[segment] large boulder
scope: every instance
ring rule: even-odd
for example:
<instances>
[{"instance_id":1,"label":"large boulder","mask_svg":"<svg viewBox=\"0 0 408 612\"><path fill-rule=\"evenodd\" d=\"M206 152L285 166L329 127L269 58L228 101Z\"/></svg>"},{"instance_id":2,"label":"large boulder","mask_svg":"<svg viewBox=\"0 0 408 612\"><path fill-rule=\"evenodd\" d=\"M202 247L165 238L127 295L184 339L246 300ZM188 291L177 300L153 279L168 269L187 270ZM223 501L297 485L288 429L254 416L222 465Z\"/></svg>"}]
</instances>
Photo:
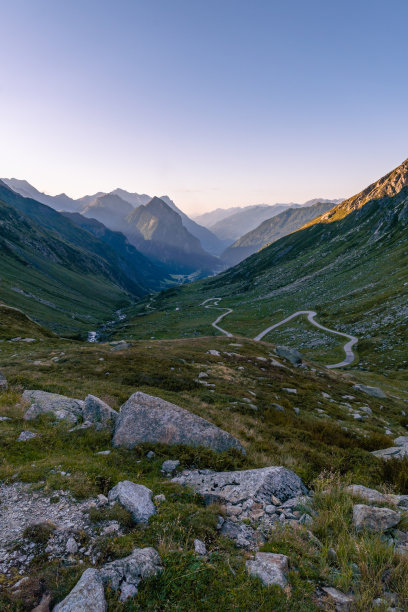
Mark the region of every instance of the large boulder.
<instances>
[{"instance_id":1,"label":"large boulder","mask_svg":"<svg viewBox=\"0 0 408 612\"><path fill-rule=\"evenodd\" d=\"M141 392L137 392L131 396L121 408L116 423L113 439L113 446L118 447L123 446L127 448L132 448L138 444L149 443L183 444L195 447L200 446L208 447L215 451L220 452L234 448L240 451L245 452L240 442L230 434L224 431L208 421L178 406L157 397L151 396Z\"/></svg>"},{"instance_id":2,"label":"large boulder","mask_svg":"<svg viewBox=\"0 0 408 612\"><path fill-rule=\"evenodd\" d=\"M286 577L288 569L288 557L282 554L259 552L255 556L255 560L248 560L246 563L246 567L249 574L257 577L267 586L277 585L284 589L287 583Z\"/></svg>"},{"instance_id":3,"label":"large boulder","mask_svg":"<svg viewBox=\"0 0 408 612\"><path fill-rule=\"evenodd\" d=\"M120 590L120 601L124 601L130 597L136 595L138 586L142 579L153 576L162 571L161 559L156 550L152 548L135 548L129 556L112 562L107 564L100 570L103 581L105 585L109 585L114 591Z\"/></svg>"},{"instance_id":4,"label":"large boulder","mask_svg":"<svg viewBox=\"0 0 408 612\"><path fill-rule=\"evenodd\" d=\"M357 384L352 387L356 390L358 390L372 397L383 399L387 397L384 391L381 389L377 387L370 386L362 384Z\"/></svg>"},{"instance_id":5,"label":"large boulder","mask_svg":"<svg viewBox=\"0 0 408 612\"><path fill-rule=\"evenodd\" d=\"M85 399L83 406L83 421L92 423L95 427L100 429L107 428L113 429L118 413L107 404L97 397L89 394Z\"/></svg>"},{"instance_id":6,"label":"large boulder","mask_svg":"<svg viewBox=\"0 0 408 612\"><path fill-rule=\"evenodd\" d=\"M109 491L108 496L109 502L118 502L127 510L131 513L135 523L147 523L150 517L156 512L156 508L152 500L152 491L143 485L136 484L130 481L121 481Z\"/></svg>"},{"instance_id":7,"label":"large boulder","mask_svg":"<svg viewBox=\"0 0 408 612\"><path fill-rule=\"evenodd\" d=\"M6 391L8 388L8 383L6 378L4 374L0 371L0 391Z\"/></svg>"},{"instance_id":8,"label":"large boulder","mask_svg":"<svg viewBox=\"0 0 408 612\"><path fill-rule=\"evenodd\" d=\"M66 420L72 423L77 423L80 418L82 418L82 413L84 402L81 400L71 398L57 394L36 390L25 390L22 397L24 401L30 404L29 408L26 411L24 417L27 420L31 420L42 414L52 413L59 420Z\"/></svg>"},{"instance_id":9,"label":"large boulder","mask_svg":"<svg viewBox=\"0 0 408 612\"><path fill-rule=\"evenodd\" d=\"M275 351L277 355L285 359L294 365L300 365L302 362L302 355L300 352L293 348L285 346L276 346Z\"/></svg>"},{"instance_id":10,"label":"large boulder","mask_svg":"<svg viewBox=\"0 0 408 612\"><path fill-rule=\"evenodd\" d=\"M362 504L358 504L353 507L353 526L358 530L366 530L376 532L382 532L395 526L401 521L401 514L394 510L384 507L369 506Z\"/></svg>"},{"instance_id":11,"label":"large boulder","mask_svg":"<svg viewBox=\"0 0 408 612\"><path fill-rule=\"evenodd\" d=\"M99 571L95 569L87 569L82 575L80 579L76 585L63 601L58 604L53 608L53 612L107 612L107 607L104 592L102 577Z\"/></svg>"},{"instance_id":12,"label":"large boulder","mask_svg":"<svg viewBox=\"0 0 408 612\"><path fill-rule=\"evenodd\" d=\"M272 503L272 497L282 502L307 494L307 490L299 477L293 472L283 467L268 467L256 469L227 472L214 472L210 470L186 470L171 481L192 487L198 493L203 496L206 503L220 503L251 507L251 502L258 503L264 508Z\"/></svg>"}]
</instances>

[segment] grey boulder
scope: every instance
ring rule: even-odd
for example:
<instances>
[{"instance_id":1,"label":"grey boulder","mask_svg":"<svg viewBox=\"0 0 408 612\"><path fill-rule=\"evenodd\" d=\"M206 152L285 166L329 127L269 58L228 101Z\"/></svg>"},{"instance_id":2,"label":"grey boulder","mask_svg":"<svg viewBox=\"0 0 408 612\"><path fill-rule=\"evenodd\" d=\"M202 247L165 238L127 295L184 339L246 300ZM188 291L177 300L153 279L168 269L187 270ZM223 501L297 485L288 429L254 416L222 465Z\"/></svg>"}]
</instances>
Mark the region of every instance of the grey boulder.
<instances>
[{"instance_id":1,"label":"grey boulder","mask_svg":"<svg viewBox=\"0 0 408 612\"><path fill-rule=\"evenodd\" d=\"M392 458L395 459L402 459L408 456L408 446L396 446L385 449L381 449L376 451L372 451L372 455L380 459L388 460Z\"/></svg>"},{"instance_id":2,"label":"grey boulder","mask_svg":"<svg viewBox=\"0 0 408 612\"><path fill-rule=\"evenodd\" d=\"M384 507L369 506L362 504L358 504L353 507L353 526L358 530L366 530L376 532L382 532L395 526L401 521L401 514L394 510Z\"/></svg>"},{"instance_id":3,"label":"grey boulder","mask_svg":"<svg viewBox=\"0 0 408 612\"><path fill-rule=\"evenodd\" d=\"M109 491L108 496L109 502L118 502L127 510L131 513L135 523L147 523L149 519L156 511L155 505L152 500L152 491L143 485L137 484L130 481L121 481Z\"/></svg>"},{"instance_id":4,"label":"grey boulder","mask_svg":"<svg viewBox=\"0 0 408 612\"><path fill-rule=\"evenodd\" d=\"M99 571L95 569L87 569L82 575L80 579L76 585L63 601L58 604L53 608L53 612L106 612L107 606L104 593L104 589L101 575Z\"/></svg>"},{"instance_id":5,"label":"grey boulder","mask_svg":"<svg viewBox=\"0 0 408 612\"><path fill-rule=\"evenodd\" d=\"M117 417L118 413L107 404L97 397L89 394L85 399L83 406L83 418L85 422L90 422L98 428L113 428Z\"/></svg>"},{"instance_id":6,"label":"grey boulder","mask_svg":"<svg viewBox=\"0 0 408 612\"><path fill-rule=\"evenodd\" d=\"M42 414L52 413L59 420L66 420L72 423L77 423L82 416L82 412L84 403L82 400L75 399L64 396L58 394L35 390L25 390L22 397L24 401L30 404L23 417L27 420L31 420Z\"/></svg>"},{"instance_id":7,"label":"grey boulder","mask_svg":"<svg viewBox=\"0 0 408 612\"><path fill-rule=\"evenodd\" d=\"M131 396L121 408L116 423L113 439L113 446L118 447L123 446L127 448L132 448L138 444L151 443L182 444L195 447L200 446L208 447L215 451L220 452L234 448L244 453L245 452L240 442L230 434L224 431L208 421L176 405L157 397L151 396L141 392L137 392Z\"/></svg>"},{"instance_id":8,"label":"grey boulder","mask_svg":"<svg viewBox=\"0 0 408 612\"><path fill-rule=\"evenodd\" d=\"M295 349L290 347L284 346L276 346L275 351L277 355L285 359L294 365L301 365L303 357L301 353Z\"/></svg>"},{"instance_id":9,"label":"grey boulder","mask_svg":"<svg viewBox=\"0 0 408 612\"><path fill-rule=\"evenodd\" d=\"M372 397L383 399L387 397L384 391L381 389L377 387L370 386L362 384L357 384L352 387Z\"/></svg>"},{"instance_id":10,"label":"grey boulder","mask_svg":"<svg viewBox=\"0 0 408 612\"><path fill-rule=\"evenodd\" d=\"M156 550L152 548L135 548L129 556L112 562L107 564L100 570L104 585L108 585L115 591L120 590L120 601L124 601L130 597L136 595L138 586L142 579L153 576L162 571L161 559Z\"/></svg>"},{"instance_id":11,"label":"grey boulder","mask_svg":"<svg viewBox=\"0 0 408 612\"><path fill-rule=\"evenodd\" d=\"M332 587L323 587L322 589L326 594L334 605L336 612L349 612L355 600L353 595L346 594Z\"/></svg>"},{"instance_id":12,"label":"grey boulder","mask_svg":"<svg viewBox=\"0 0 408 612\"><path fill-rule=\"evenodd\" d=\"M8 383L6 378L4 374L0 371L0 391L6 391L8 388Z\"/></svg>"},{"instance_id":13,"label":"grey boulder","mask_svg":"<svg viewBox=\"0 0 408 612\"><path fill-rule=\"evenodd\" d=\"M241 504L250 499L263 505L270 505L272 496L284 502L297 496L307 494L307 490L299 477L293 472L283 467L268 467L256 469L228 472L214 472L210 470L187 470L171 480L175 482L192 487L196 492L203 496L206 503L218 503Z\"/></svg>"},{"instance_id":14,"label":"grey boulder","mask_svg":"<svg viewBox=\"0 0 408 612\"><path fill-rule=\"evenodd\" d=\"M257 552L254 560L248 560L246 563L246 567L249 574L257 577L267 586L277 585L284 589L287 584L287 580L286 577L288 569L288 557L282 554Z\"/></svg>"}]
</instances>

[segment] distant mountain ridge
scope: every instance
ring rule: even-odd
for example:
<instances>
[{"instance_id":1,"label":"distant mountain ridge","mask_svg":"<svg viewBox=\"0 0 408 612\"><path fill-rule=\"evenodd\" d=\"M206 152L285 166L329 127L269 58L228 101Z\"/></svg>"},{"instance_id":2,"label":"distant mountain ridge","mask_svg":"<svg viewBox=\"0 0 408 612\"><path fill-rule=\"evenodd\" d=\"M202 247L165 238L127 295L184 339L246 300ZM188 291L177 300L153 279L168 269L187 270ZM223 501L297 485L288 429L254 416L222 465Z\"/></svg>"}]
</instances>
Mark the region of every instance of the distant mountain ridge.
<instances>
[{"instance_id":1,"label":"distant mountain ridge","mask_svg":"<svg viewBox=\"0 0 408 612\"><path fill-rule=\"evenodd\" d=\"M289 208L271 218L266 220L257 227L240 238L222 254L222 260L231 265L235 265L247 257L264 247L297 230L310 220L320 216L323 213L332 208L332 203L326 202L318 202L310 206L302 206L294 208Z\"/></svg>"},{"instance_id":2,"label":"distant mountain ridge","mask_svg":"<svg viewBox=\"0 0 408 612\"><path fill-rule=\"evenodd\" d=\"M77 199L70 198L64 194L56 196L51 196L39 191L25 180L12 179L2 179L5 184L24 197L30 197L59 211L78 212L86 216L95 218L115 230L124 230L118 223L119 214L114 209L114 203L122 210L124 201L134 208L148 203L153 197L145 194L132 193L118 187L109 193L101 192L91 195L87 195ZM200 225L191 219L182 211L176 205L168 196L161 196L161 199L180 215L184 225L189 232L200 240L202 247L212 255L219 255L227 245L206 228ZM108 200L104 200L104 196L113 196ZM108 219L111 214L112 220ZM128 209L127 214L132 211Z\"/></svg>"}]
</instances>

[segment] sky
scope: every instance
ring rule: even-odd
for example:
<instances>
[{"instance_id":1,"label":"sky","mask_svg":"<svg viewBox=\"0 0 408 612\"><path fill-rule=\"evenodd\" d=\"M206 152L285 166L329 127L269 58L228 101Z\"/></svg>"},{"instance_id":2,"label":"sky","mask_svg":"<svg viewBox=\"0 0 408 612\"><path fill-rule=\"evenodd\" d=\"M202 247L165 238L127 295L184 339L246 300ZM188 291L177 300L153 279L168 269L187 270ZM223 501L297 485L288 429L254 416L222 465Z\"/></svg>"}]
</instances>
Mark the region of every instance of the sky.
<instances>
[{"instance_id":1,"label":"sky","mask_svg":"<svg viewBox=\"0 0 408 612\"><path fill-rule=\"evenodd\" d=\"M65 192L73 198L119 187L135 192L170 196L180 208L192 215L222 207L281 202L302 202L315 197L349 197L408 158L407 0L247 0L0 0L1 20L0 55L0 176L26 179L42 191L52 194Z\"/></svg>"}]
</instances>

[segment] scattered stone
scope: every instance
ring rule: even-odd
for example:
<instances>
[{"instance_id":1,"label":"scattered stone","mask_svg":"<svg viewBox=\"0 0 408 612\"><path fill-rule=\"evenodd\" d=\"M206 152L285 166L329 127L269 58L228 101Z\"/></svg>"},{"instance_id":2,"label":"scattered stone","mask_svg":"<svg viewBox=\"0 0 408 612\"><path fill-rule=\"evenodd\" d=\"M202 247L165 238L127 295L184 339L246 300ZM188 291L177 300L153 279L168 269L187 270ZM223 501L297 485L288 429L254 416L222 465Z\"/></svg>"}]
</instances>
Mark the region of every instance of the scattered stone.
<instances>
[{"instance_id":1,"label":"scattered stone","mask_svg":"<svg viewBox=\"0 0 408 612\"><path fill-rule=\"evenodd\" d=\"M148 451L146 455L146 458L150 460L154 458L155 456L155 452L151 450L152 451Z\"/></svg>"},{"instance_id":2,"label":"scattered stone","mask_svg":"<svg viewBox=\"0 0 408 612\"><path fill-rule=\"evenodd\" d=\"M161 559L155 548L135 548L131 554L127 557L114 561L103 566L100 572L103 583L110 586L115 591L120 590L120 601L124 601L130 597L136 595L139 583L145 578L153 576L162 571Z\"/></svg>"},{"instance_id":3,"label":"scattered stone","mask_svg":"<svg viewBox=\"0 0 408 612\"><path fill-rule=\"evenodd\" d=\"M158 504L164 503L166 500L166 498L164 494L159 494L155 496L154 495L154 499L153 497L155 503Z\"/></svg>"},{"instance_id":4,"label":"scattered stone","mask_svg":"<svg viewBox=\"0 0 408 612\"><path fill-rule=\"evenodd\" d=\"M335 549L331 548L329 548L327 552L327 556L328 560L331 564L336 564L338 559Z\"/></svg>"},{"instance_id":5,"label":"scattered stone","mask_svg":"<svg viewBox=\"0 0 408 612\"><path fill-rule=\"evenodd\" d=\"M22 397L24 401L31 404L25 413L24 418L27 420L31 420L42 414L52 413L59 420L65 419L72 423L76 424L82 416L82 411L84 403L83 401L52 393L35 390L25 390Z\"/></svg>"},{"instance_id":6,"label":"scattered stone","mask_svg":"<svg viewBox=\"0 0 408 612\"><path fill-rule=\"evenodd\" d=\"M22 431L19 436L18 435L17 441L27 441L36 437L37 437L38 434L28 431Z\"/></svg>"},{"instance_id":7,"label":"scattered stone","mask_svg":"<svg viewBox=\"0 0 408 612\"><path fill-rule=\"evenodd\" d=\"M198 379L208 378L208 374L205 372L199 372L198 377Z\"/></svg>"},{"instance_id":8,"label":"scattered stone","mask_svg":"<svg viewBox=\"0 0 408 612\"><path fill-rule=\"evenodd\" d=\"M99 507L107 505L109 502L108 498L104 495L102 494L98 494L97 499L97 506Z\"/></svg>"},{"instance_id":9,"label":"scattered stone","mask_svg":"<svg viewBox=\"0 0 408 612\"><path fill-rule=\"evenodd\" d=\"M100 451L96 453L96 455L100 455L105 456L110 454L111 452L111 450L103 450L105 451Z\"/></svg>"},{"instance_id":10,"label":"scattered stone","mask_svg":"<svg viewBox=\"0 0 408 612\"><path fill-rule=\"evenodd\" d=\"M76 541L73 537L70 537L67 542L66 547L66 551L70 554L76 554L78 551L78 545Z\"/></svg>"},{"instance_id":11,"label":"scattered stone","mask_svg":"<svg viewBox=\"0 0 408 612\"><path fill-rule=\"evenodd\" d=\"M282 388L282 390L288 393L293 394L297 394L297 389L293 388Z\"/></svg>"},{"instance_id":12,"label":"scattered stone","mask_svg":"<svg viewBox=\"0 0 408 612\"><path fill-rule=\"evenodd\" d=\"M65 599L54 607L53 612L106 612L107 608L104 592L102 577L99 571L94 569L87 569L82 575L79 581Z\"/></svg>"},{"instance_id":13,"label":"scattered stone","mask_svg":"<svg viewBox=\"0 0 408 612\"><path fill-rule=\"evenodd\" d=\"M364 529L376 532L382 532L395 526L401 521L401 515L399 512L383 507L368 506L363 504L358 504L353 507L353 524L356 530L360 530Z\"/></svg>"},{"instance_id":14,"label":"scattered stone","mask_svg":"<svg viewBox=\"0 0 408 612\"><path fill-rule=\"evenodd\" d=\"M204 556L207 554L207 550L204 542L198 539L195 539L194 542L194 549L196 554L200 556Z\"/></svg>"},{"instance_id":15,"label":"scattered stone","mask_svg":"<svg viewBox=\"0 0 408 612\"><path fill-rule=\"evenodd\" d=\"M288 569L288 557L282 554L268 553L263 553L257 552L254 560L248 560L246 563L246 567L249 574L260 578L265 586L277 585L284 589L288 583L286 577Z\"/></svg>"},{"instance_id":16,"label":"scattered stone","mask_svg":"<svg viewBox=\"0 0 408 612\"><path fill-rule=\"evenodd\" d=\"M394 440L394 444L399 447L403 447L408 446L408 436L400 436Z\"/></svg>"},{"instance_id":17,"label":"scattered stone","mask_svg":"<svg viewBox=\"0 0 408 612\"><path fill-rule=\"evenodd\" d=\"M8 389L8 383L6 378L4 374L0 371L0 391L7 391Z\"/></svg>"},{"instance_id":18,"label":"scattered stone","mask_svg":"<svg viewBox=\"0 0 408 612\"><path fill-rule=\"evenodd\" d=\"M135 523L147 523L149 519L156 511L155 505L152 500L152 491L143 485L136 484L130 481L121 481L114 487L109 492L108 496L109 502L113 502L117 501L127 510L131 513Z\"/></svg>"},{"instance_id":19,"label":"scattered stone","mask_svg":"<svg viewBox=\"0 0 408 612\"><path fill-rule=\"evenodd\" d=\"M377 387L370 386L362 384L357 384L353 386L353 388L367 394L368 395L373 397L380 398L382 399L387 397L384 391L381 389Z\"/></svg>"},{"instance_id":20,"label":"scattered stone","mask_svg":"<svg viewBox=\"0 0 408 612\"><path fill-rule=\"evenodd\" d=\"M132 448L138 444L149 442L154 443L181 444L192 446L204 446L218 452L222 452L234 448L244 453L244 449L239 441L230 434L217 427L208 421L160 398L151 396L141 392L137 392L131 396L127 402L122 406L116 424L113 439L113 446L123 446L127 448Z\"/></svg>"},{"instance_id":21,"label":"scattered stone","mask_svg":"<svg viewBox=\"0 0 408 612\"><path fill-rule=\"evenodd\" d=\"M10 417L2 416L0 418L0 422L9 421L13 420Z\"/></svg>"},{"instance_id":22,"label":"scattered stone","mask_svg":"<svg viewBox=\"0 0 408 612\"><path fill-rule=\"evenodd\" d=\"M125 341L126 340L122 340L120 341L116 341L109 343L114 346L112 346L111 351L118 351L125 350L129 348L130 348L130 344Z\"/></svg>"},{"instance_id":23,"label":"scattered stone","mask_svg":"<svg viewBox=\"0 0 408 612\"><path fill-rule=\"evenodd\" d=\"M92 395L88 395L85 399L83 406L83 420L90 422L98 429L109 428L113 428L118 414L117 412L104 402L98 398Z\"/></svg>"},{"instance_id":24,"label":"scattered stone","mask_svg":"<svg viewBox=\"0 0 408 612\"><path fill-rule=\"evenodd\" d=\"M285 412L285 411L284 407L278 404L274 403L272 403L271 406L276 410L281 412Z\"/></svg>"},{"instance_id":25,"label":"scattered stone","mask_svg":"<svg viewBox=\"0 0 408 612\"><path fill-rule=\"evenodd\" d=\"M346 594L332 587L323 587L322 589L329 597L335 605L336 612L349 612L351 607L354 602L354 598L351 594Z\"/></svg>"},{"instance_id":26,"label":"scattered stone","mask_svg":"<svg viewBox=\"0 0 408 612\"><path fill-rule=\"evenodd\" d=\"M220 356L220 352L214 349L210 349L212 350L208 350L207 353L211 355L219 357Z\"/></svg>"},{"instance_id":27,"label":"scattered stone","mask_svg":"<svg viewBox=\"0 0 408 612\"><path fill-rule=\"evenodd\" d=\"M167 475L172 475L180 464L180 460L168 460L164 461L161 467L161 472Z\"/></svg>"},{"instance_id":28,"label":"scattered stone","mask_svg":"<svg viewBox=\"0 0 408 612\"><path fill-rule=\"evenodd\" d=\"M276 346L275 348L276 354L285 359L294 365L301 365L303 357L301 353L295 349L285 346Z\"/></svg>"}]
</instances>

